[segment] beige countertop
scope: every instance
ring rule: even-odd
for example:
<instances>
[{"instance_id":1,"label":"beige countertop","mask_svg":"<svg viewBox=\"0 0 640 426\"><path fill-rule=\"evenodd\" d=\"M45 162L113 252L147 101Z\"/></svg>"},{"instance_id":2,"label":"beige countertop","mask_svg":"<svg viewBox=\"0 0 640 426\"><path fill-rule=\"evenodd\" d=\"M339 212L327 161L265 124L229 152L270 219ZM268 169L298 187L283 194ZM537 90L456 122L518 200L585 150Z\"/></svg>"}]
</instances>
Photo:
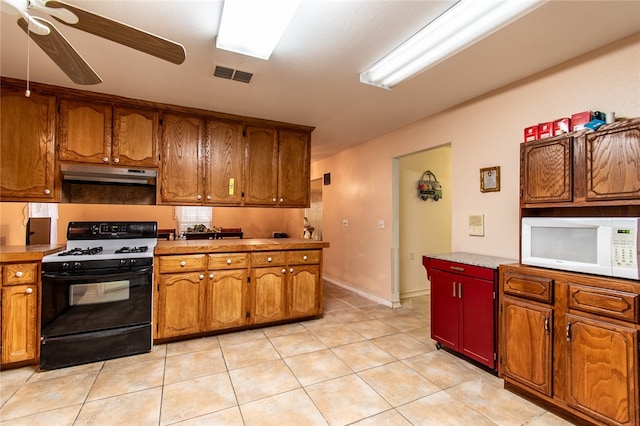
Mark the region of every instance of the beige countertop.
<instances>
[{"instance_id":1,"label":"beige countertop","mask_svg":"<svg viewBox=\"0 0 640 426\"><path fill-rule=\"evenodd\" d=\"M0 246L0 262L19 262L40 261L43 256L61 251L65 248L65 244L57 244L53 245L22 245Z\"/></svg>"},{"instance_id":2,"label":"beige countertop","mask_svg":"<svg viewBox=\"0 0 640 426\"><path fill-rule=\"evenodd\" d=\"M451 253L429 254L424 257L449 261L463 264L495 269L496 269L502 264L509 264L518 263L518 259L514 259L490 256L479 254L460 252L449 252Z\"/></svg>"},{"instance_id":3,"label":"beige countertop","mask_svg":"<svg viewBox=\"0 0 640 426\"><path fill-rule=\"evenodd\" d=\"M259 251L284 250L317 249L329 248L329 242L304 239L288 238L280 239L223 239L201 240L185 240L159 241L154 250L155 255L162 255L196 253L246 252Z\"/></svg>"}]
</instances>

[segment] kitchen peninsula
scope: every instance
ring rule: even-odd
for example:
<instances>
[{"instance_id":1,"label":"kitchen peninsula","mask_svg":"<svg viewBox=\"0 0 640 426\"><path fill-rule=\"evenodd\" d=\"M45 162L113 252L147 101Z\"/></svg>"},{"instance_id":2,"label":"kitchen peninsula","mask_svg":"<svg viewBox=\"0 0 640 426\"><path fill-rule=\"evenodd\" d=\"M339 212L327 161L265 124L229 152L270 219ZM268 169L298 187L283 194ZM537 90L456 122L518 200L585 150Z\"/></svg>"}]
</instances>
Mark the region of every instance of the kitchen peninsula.
<instances>
[{"instance_id":1,"label":"kitchen peninsula","mask_svg":"<svg viewBox=\"0 0 640 426\"><path fill-rule=\"evenodd\" d=\"M171 241L159 241L155 249L154 341L165 341L243 328L250 328L298 319L316 317L322 314L322 249L329 247L329 242L286 238L280 239L179 240Z\"/></svg>"}]
</instances>

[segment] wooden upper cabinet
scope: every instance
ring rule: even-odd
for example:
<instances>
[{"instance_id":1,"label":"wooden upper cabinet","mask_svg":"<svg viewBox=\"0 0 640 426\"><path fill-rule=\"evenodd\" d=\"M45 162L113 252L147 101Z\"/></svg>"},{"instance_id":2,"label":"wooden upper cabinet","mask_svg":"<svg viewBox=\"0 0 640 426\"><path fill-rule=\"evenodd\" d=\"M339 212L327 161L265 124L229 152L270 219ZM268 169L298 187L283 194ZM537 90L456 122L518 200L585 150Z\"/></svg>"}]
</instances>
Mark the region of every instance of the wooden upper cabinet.
<instances>
[{"instance_id":1,"label":"wooden upper cabinet","mask_svg":"<svg viewBox=\"0 0 640 426\"><path fill-rule=\"evenodd\" d=\"M277 203L278 181L278 147L277 130L273 128L263 127L247 126L245 132L245 162L244 167L245 173L244 200L245 204L254 205L274 205Z\"/></svg>"},{"instance_id":2,"label":"wooden upper cabinet","mask_svg":"<svg viewBox=\"0 0 640 426\"><path fill-rule=\"evenodd\" d=\"M310 201L310 139L308 133L289 130L279 130L278 180L278 200L279 204L291 206L308 206Z\"/></svg>"},{"instance_id":3,"label":"wooden upper cabinet","mask_svg":"<svg viewBox=\"0 0 640 426\"><path fill-rule=\"evenodd\" d=\"M154 168L158 166L159 116L159 111L150 110L113 107L113 141L111 162L115 165L149 167Z\"/></svg>"},{"instance_id":4,"label":"wooden upper cabinet","mask_svg":"<svg viewBox=\"0 0 640 426\"><path fill-rule=\"evenodd\" d=\"M59 109L58 158L62 161L71 161L87 163L107 164L111 162L112 112L111 105L92 102L85 102L61 99Z\"/></svg>"},{"instance_id":5,"label":"wooden upper cabinet","mask_svg":"<svg viewBox=\"0 0 640 426\"><path fill-rule=\"evenodd\" d=\"M244 143L242 137L242 125L237 122L210 120L207 124L207 130L204 161L205 203L239 205L242 201L243 173Z\"/></svg>"},{"instance_id":6,"label":"wooden upper cabinet","mask_svg":"<svg viewBox=\"0 0 640 426\"><path fill-rule=\"evenodd\" d=\"M163 118L162 139L162 153L160 191L162 202L171 203L200 204L203 198L202 169L199 159L202 155L205 126L204 122L199 118L190 116L173 114L165 114Z\"/></svg>"},{"instance_id":7,"label":"wooden upper cabinet","mask_svg":"<svg viewBox=\"0 0 640 426\"><path fill-rule=\"evenodd\" d=\"M640 120L630 125L622 124L611 129L585 135L586 175L586 201L636 199L640 198Z\"/></svg>"},{"instance_id":8,"label":"wooden upper cabinet","mask_svg":"<svg viewBox=\"0 0 640 426\"><path fill-rule=\"evenodd\" d=\"M55 155L54 144L56 103L54 96L45 96L33 93L27 98L22 90L14 90L3 87L1 99L0 120L1 139L0 150L0 200L12 200L57 201L57 192L54 184L55 178Z\"/></svg>"},{"instance_id":9,"label":"wooden upper cabinet","mask_svg":"<svg viewBox=\"0 0 640 426\"><path fill-rule=\"evenodd\" d=\"M521 144L521 203L526 204L531 203L570 202L573 198L572 167L572 153L573 137L564 137L562 138L554 138L548 141L544 140Z\"/></svg>"}]
</instances>

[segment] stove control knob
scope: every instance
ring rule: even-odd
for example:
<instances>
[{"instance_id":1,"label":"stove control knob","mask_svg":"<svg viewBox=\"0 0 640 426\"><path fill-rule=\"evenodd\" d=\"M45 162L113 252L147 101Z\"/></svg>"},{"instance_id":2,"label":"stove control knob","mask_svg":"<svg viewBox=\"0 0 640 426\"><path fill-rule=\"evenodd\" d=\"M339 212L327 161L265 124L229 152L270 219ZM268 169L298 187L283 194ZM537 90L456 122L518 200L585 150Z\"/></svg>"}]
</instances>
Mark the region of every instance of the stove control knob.
<instances>
[{"instance_id":1,"label":"stove control knob","mask_svg":"<svg viewBox=\"0 0 640 426\"><path fill-rule=\"evenodd\" d=\"M120 259L120 262L119 262L121 266L125 266L127 262L126 263L126 259Z\"/></svg>"},{"instance_id":2,"label":"stove control knob","mask_svg":"<svg viewBox=\"0 0 640 426\"><path fill-rule=\"evenodd\" d=\"M79 262L74 262L73 267L73 269L76 269L81 267L81 263Z\"/></svg>"},{"instance_id":3,"label":"stove control knob","mask_svg":"<svg viewBox=\"0 0 640 426\"><path fill-rule=\"evenodd\" d=\"M65 262L63 264L62 262L61 269L64 270L68 270L70 266L69 263Z\"/></svg>"},{"instance_id":4,"label":"stove control knob","mask_svg":"<svg viewBox=\"0 0 640 426\"><path fill-rule=\"evenodd\" d=\"M135 265L137 263L136 260L137 259L130 259L130 263L129 261L130 265L134 266L132 265Z\"/></svg>"}]
</instances>

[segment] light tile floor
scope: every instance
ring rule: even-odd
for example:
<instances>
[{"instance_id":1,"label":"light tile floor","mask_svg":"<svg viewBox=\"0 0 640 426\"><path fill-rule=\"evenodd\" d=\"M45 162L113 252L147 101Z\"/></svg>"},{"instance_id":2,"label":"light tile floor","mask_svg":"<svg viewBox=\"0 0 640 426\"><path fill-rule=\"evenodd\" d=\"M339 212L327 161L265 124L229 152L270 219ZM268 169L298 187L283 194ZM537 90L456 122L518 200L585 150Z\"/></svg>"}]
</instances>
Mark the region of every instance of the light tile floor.
<instances>
[{"instance_id":1,"label":"light tile floor","mask_svg":"<svg viewBox=\"0 0 640 426\"><path fill-rule=\"evenodd\" d=\"M400 309L390 309L325 281L325 315L321 319L154 346L151 353L46 372L37 372L34 366L0 372L0 424L8 425L348 425L565 425L569 423L503 389L503 381L443 350L437 351L429 336L429 302L427 297L407 300Z\"/></svg>"}]
</instances>

